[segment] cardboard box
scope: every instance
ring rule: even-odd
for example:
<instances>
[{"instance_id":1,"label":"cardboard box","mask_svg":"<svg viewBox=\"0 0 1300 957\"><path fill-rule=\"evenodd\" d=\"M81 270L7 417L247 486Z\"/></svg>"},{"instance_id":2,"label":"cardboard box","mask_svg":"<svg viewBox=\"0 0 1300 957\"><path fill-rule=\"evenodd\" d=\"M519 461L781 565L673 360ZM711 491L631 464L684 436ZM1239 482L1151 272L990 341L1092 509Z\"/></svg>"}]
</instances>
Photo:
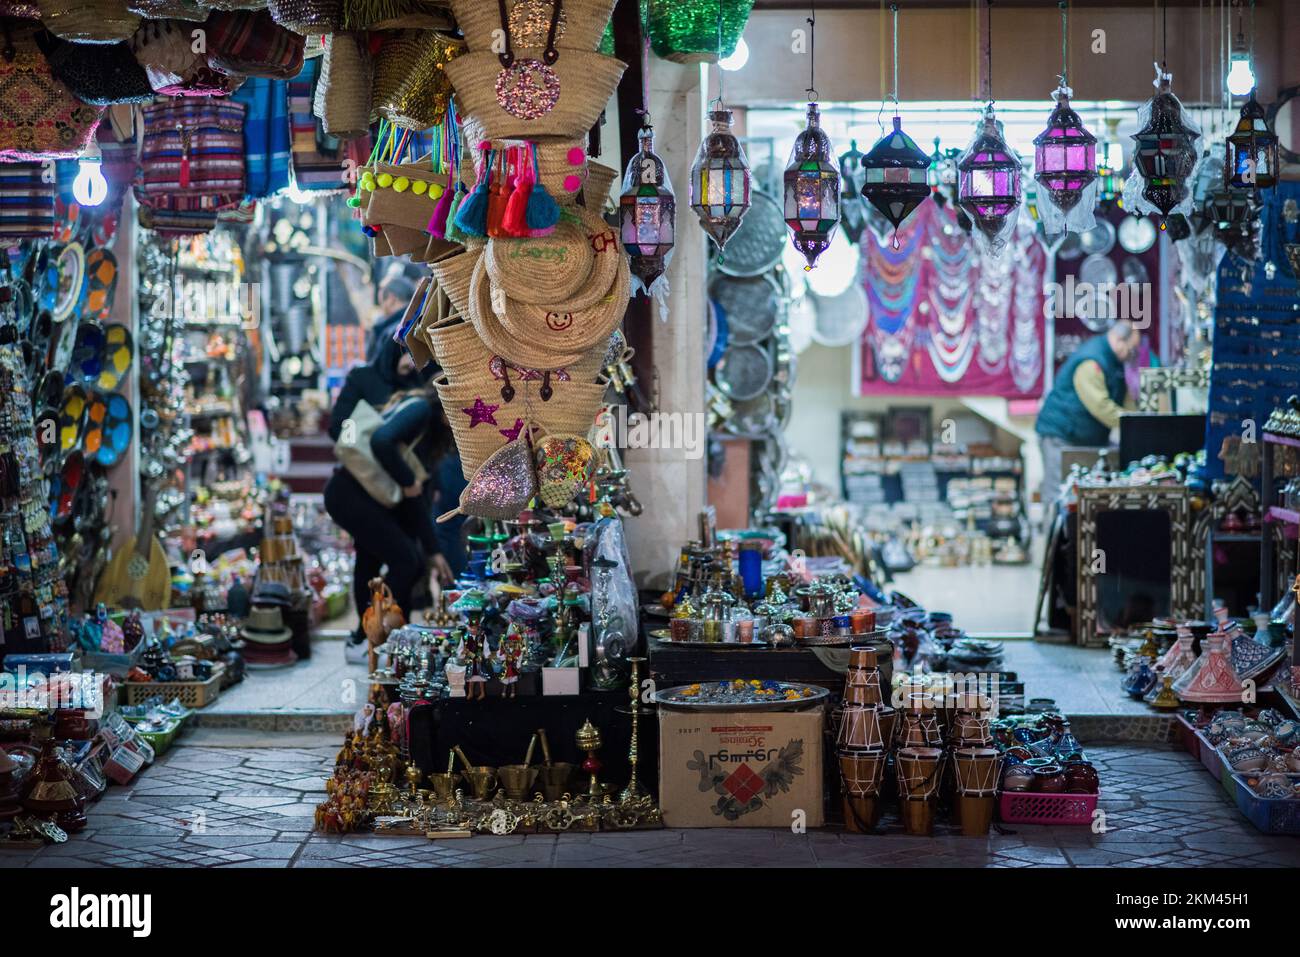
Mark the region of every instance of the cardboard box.
<instances>
[{"instance_id":1,"label":"cardboard box","mask_svg":"<svg viewBox=\"0 0 1300 957\"><path fill-rule=\"evenodd\" d=\"M704 713L660 709L659 794L666 827L789 827L798 820L807 828L823 825L823 710L819 707L799 712L734 712Z\"/></svg>"}]
</instances>

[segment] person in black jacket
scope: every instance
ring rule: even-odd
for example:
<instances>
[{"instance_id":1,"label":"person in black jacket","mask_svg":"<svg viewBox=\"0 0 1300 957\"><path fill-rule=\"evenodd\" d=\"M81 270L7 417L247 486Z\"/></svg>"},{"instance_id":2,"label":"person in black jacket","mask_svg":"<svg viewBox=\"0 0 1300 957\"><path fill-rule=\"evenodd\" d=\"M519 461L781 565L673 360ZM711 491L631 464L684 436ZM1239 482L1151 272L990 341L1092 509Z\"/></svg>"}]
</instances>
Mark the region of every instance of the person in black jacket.
<instances>
[{"instance_id":1,"label":"person in black jacket","mask_svg":"<svg viewBox=\"0 0 1300 957\"><path fill-rule=\"evenodd\" d=\"M435 575L446 584L452 581L452 571L439 549L433 521L433 500L439 461L450 445L450 432L435 392L424 388L395 393L384 408L384 423L371 435L371 448L376 460L403 489L404 499L392 508L374 499L347 469L337 466L324 491L325 508L333 520L353 537L355 551L354 594L359 618L370 603L369 582L387 566L385 579L398 605L409 618L416 588L426 576ZM431 479L420 483L402 455L403 447L411 449ZM348 416L341 414L342 394L331 423L331 434L337 436ZM365 649L359 627L350 652ZM364 382L356 385L359 393Z\"/></svg>"},{"instance_id":2,"label":"person in black jacket","mask_svg":"<svg viewBox=\"0 0 1300 957\"><path fill-rule=\"evenodd\" d=\"M420 388L423 380L417 371L413 360L402 345L390 338L381 341L378 351L370 362L353 367L348 373L332 410L328 431L332 440L337 441L344 423L350 418L358 401L364 400L375 410L382 410L396 392Z\"/></svg>"}]
</instances>

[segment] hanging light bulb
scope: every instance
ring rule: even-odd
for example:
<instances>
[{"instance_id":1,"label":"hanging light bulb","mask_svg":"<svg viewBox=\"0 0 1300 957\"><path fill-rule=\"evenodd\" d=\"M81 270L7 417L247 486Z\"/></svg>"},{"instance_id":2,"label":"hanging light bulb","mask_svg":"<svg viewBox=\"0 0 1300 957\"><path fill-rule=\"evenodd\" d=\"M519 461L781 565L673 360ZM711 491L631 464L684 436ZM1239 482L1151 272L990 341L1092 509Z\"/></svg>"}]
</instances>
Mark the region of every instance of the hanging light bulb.
<instances>
[{"instance_id":1,"label":"hanging light bulb","mask_svg":"<svg viewBox=\"0 0 1300 957\"><path fill-rule=\"evenodd\" d=\"M719 109L709 112L711 128L701 143L691 171L690 204L699 219L701 225L721 250L738 228L751 203L751 174L744 150L732 131L733 115L730 110Z\"/></svg>"},{"instance_id":2,"label":"hanging light bulb","mask_svg":"<svg viewBox=\"0 0 1300 957\"><path fill-rule=\"evenodd\" d=\"M630 263L636 286L648 292L663 275L671 258L675 237L675 198L665 165L654 149L654 129L647 123L639 132L639 152L632 157L626 170L620 202L620 231L622 243L630 258Z\"/></svg>"},{"instance_id":3,"label":"hanging light bulb","mask_svg":"<svg viewBox=\"0 0 1300 957\"><path fill-rule=\"evenodd\" d=\"M84 207L91 207L101 205L108 196L108 183L102 171L102 153L93 137L79 160L79 170L72 184L73 195L77 203Z\"/></svg>"},{"instance_id":4,"label":"hanging light bulb","mask_svg":"<svg viewBox=\"0 0 1300 957\"><path fill-rule=\"evenodd\" d=\"M1250 95L1257 84L1246 39L1240 27L1240 11L1239 13L1239 30L1233 42L1226 81L1228 92L1234 96L1244 97Z\"/></svg>"},{"instance_id":5,"label":"hanging light bulb","mask_svg":"<svg viewBox=\"0 0 1300 957\"><path fill-rule=\"evenodd\" d=\"M749 60L750 51L747 43L742 36L737 42L734 52L730 55L722 58L718 63L719 67L728 71L737 71L743 68Z\"/></svg>"},{"instance_id":6,"label":"hanging light bulb","mask_svg":"<svg viewBox=\"0 0 1300 957\"><path fill-rule=\"evenodd\" d=\"M807 260L806 270L814 268L818 256L827 249L839 221L840 181L838 171L831 161L831 143L821 127L819 109L816 102L808 103L806 128L796 138L784 175L784 218L793 235L793 245Z\"/></svg>"}]
</instances>

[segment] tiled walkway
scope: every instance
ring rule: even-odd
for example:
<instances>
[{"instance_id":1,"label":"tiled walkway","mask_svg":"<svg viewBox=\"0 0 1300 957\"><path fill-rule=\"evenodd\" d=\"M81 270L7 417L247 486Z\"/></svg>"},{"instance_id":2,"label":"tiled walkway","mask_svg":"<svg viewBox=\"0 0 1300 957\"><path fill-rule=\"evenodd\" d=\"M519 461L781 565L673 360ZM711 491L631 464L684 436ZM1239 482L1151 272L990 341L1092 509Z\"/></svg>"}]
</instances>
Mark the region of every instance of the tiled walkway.
<instances>
[{"instance_id":1,"label":"tiled walkway","mask_svg":"<svg viewBox=\"0 0 1300 957\"><path fill-rule=\"evenodd\" d=\"M1260 835L1226 799L1217 783L1187 753L1124 745L1089 749L1102 774L1106 832L1094 835L1089 828L1016 826L987 838L964 838L943 827L933 839L907 837L887 821L883 835L851 835L829 829L800 834L771 830L724 829L494 837L442 842L370 835L324 836L311 834L312 816L337 749L323 746L273 748L178 746L127 789L115 787L89 810L89 828L64 844L35 851L0 851L0 867L175 867L582 866L605 867L762 866L992 866L1263 866L1300 866L1300 839Z\"/></svg>"}]
</instances>

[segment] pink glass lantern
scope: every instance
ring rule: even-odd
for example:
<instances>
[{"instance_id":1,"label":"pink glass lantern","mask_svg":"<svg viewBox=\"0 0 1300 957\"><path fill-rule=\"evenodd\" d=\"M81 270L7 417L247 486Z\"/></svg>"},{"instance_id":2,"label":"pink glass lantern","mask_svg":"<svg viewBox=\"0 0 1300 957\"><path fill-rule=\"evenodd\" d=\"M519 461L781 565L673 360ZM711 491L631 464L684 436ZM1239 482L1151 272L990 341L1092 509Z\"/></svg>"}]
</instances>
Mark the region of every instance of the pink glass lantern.
<instances>
[{"instance_id":1,"label":"pink glass lantern","mask_svg":"<svg viewBox=\"0 0 1300 957\"><path fill-rule=\"evenodd\" d=\"M819 255L827 249L839 221L840 179L838 170L831 158L831 144L825 132L821 130L819 110L816 103L808 103L807 126L796 138L784 175L784 219L793 234L793 245L807 260L806 270L813 268Z\"/></svg>"},{"instance_id":2,"label":"pink glass lantern","mask_svg":"<svg viewBox=\"0 0 1300 957\"><path fill-rule=\"evenodd\" d=\"M991 103L986 109L979 133L958 162L958 204L970 217L975 225L991 242L999 243L1020 204L1022 168L1018 157L1005 141L999 128Z\"/></svg>"},{"instance_id":3,"label":"pink glass lantern","mask_svg":"<svg viewBox=\"0 0 1300 957\"><path fill-rule=\"evenodd\" d=\"M1046 192L1055 206L1063 212L1069 212L1077 205L1086 187L1096 179L1096 137L1084 127L1082 120L1070 106L1070 90L1062 85L1055 93L1057 104L1050 117L1046 129L1035 138L1035 178Z\"/></svg>"},{"instance_id":4,"label":"pink glass lantern","mask_svg":"<svg viewBox=\"0 0 1300 957\"><path fill-rule=\"evenodd\" d=\"M646 125L639 132L639 152L632 157L626 170L620 202L620 238L629 257L632 273L647 291L665 273L675 241L675 197L664 163L654 150L654 128Z\"/></svg>"}]
</instances>

